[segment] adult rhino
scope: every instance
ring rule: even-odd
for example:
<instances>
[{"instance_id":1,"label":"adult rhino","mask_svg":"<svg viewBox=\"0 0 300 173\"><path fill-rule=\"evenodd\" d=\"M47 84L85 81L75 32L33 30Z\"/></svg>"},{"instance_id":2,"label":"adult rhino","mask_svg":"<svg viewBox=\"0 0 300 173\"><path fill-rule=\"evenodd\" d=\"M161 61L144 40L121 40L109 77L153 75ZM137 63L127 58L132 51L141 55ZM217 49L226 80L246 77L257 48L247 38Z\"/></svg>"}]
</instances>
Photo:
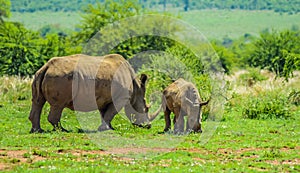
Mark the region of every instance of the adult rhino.
<instances>
[{"instance_id":1,"label":"adult rhino","mask_svg":"<svg viewBox=\"0 0 300 173\"><path fill-rule=\"evenodd\" d=\"M40 117L42 109L46 101L50 104L50 112L48 116L48 121L52 124L55 129L65 130L60 123L61 115L64 108L68 108L72 110L87 112L88 111L99 110L101 117L101 124L97 130L102 131L112 129L111 122L115 115L124 107L126 116L131 120L132 124L150 128L150 122L155 118L157 114L149 115L147 106L144 98L146 89L145 85L147 77L144 73L138 78L129 63L120 55L116 54L112 54L104 56L91 56L79 54L69 56L52 58L40 69L36 73L32 85L32 106L29 118L32 124L31 132L43 132L40 123Z\"/></svg>"},{"instance_id":2,"label":"adult rhino","mask_svg":"<svg viewBox=\"0 0 300 173\"><path fill-rule=\"evenodd\" d=\"M209 101L203 102L200 97L199 93L196 87L190 82L188 82L181 78L172 83L164 89L163 93L162 106L164 110L165 123L165 127L164 131L166 132L171 129L171 122L170 115L172 111L175 114L173 122L174 124L174 133L180 133L184 132L184 116L187 115L186 132L202 132L201 125L202 114L201 107L208 104Z\"/></svg>"}]
</instances>

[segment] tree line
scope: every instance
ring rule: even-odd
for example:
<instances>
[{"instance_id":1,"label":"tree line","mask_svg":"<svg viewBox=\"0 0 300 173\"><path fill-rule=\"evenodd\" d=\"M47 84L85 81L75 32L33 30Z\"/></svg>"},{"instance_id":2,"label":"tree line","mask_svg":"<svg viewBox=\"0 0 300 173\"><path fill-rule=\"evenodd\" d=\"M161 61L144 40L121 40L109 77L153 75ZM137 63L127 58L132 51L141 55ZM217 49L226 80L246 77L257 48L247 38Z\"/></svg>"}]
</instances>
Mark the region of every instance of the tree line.
<instances>
[{"instance_id":1,"label":"tree line","mask_svg":"<svg viewBox=\"0 0 300 173\"><path fill-rule=\"evenodd\" d=\"M185 11L191 10L212 9L231 9L254 10L272 10L276 12L293 14L300 12L300 6L299 2L295 1L279 0L251 0L247 1L241 0L199 0L195 1L189 0L136 0L141 6L142 8L155 9L159 6L161 6L163 10L167 10L170 8L177 8L181 9ZM102 3L106 0L74 0L70 1L66 0L50 0L52 1L44 0L11 0L11 11L16 12L24 12L47 11L83 11L85 6L88 4ZM125 0L117 0L114 2L121 2Z\"/></svg>"},{"instance_id":2,"label":"tree line","mask_svg":"<svg viewBox=\"0 0 300 173\"><path fill-rule=\"evenodd\" d=\"M108 0L102 3L90 4L85 7L84 15L79 26L79 30L69 34L50 32L33 31L24 27L21 23L11 22L8 20L1 20L0 25L0 75L8 75L31 76L51 57L68 55L78 53L82 53L84 44L89 40L102 28L113 22L135 15L146 13L143 9L142 5L133 0L116 2L112 0ZM294 70L300 70L300 32L296 27L292 30L277 31L275 30L267 30L261 33L259 38L246 34L240 38L234 40L228 39L212 41L212 45L218 54L222 65L226 73L230 73L234 67L238 67L243 68L248 67L256 67L272 71L282 77L289 78ZM196 56L188 47L168 38L156 36L147 35L132 38L123 41L111 49L110 53L118 53L129 59L140 52L151 50L157 50L176 55L195 76L203 73L203 64L200 62L194 62ZM156 21L161 24L157 26L161 32L170 32L171 29L176 30L176 28L167 28L166 21ZM0 18L9 17L10 10L5 11L0 13ZM152 67L156 64L161 65L163 61L157 60L152 61ZM9 0L0 0L2 2L9 4ZM99 48L97 47L91 47L90 50ZM115 35L120 33L109 34L107 35ZM154 70L150 73L157 73ZM152 33L158 31L148 31ZM173 80L166 78L163 80ZM147 30L148 28L140 28Z\"/></svg>"}]
</instances>

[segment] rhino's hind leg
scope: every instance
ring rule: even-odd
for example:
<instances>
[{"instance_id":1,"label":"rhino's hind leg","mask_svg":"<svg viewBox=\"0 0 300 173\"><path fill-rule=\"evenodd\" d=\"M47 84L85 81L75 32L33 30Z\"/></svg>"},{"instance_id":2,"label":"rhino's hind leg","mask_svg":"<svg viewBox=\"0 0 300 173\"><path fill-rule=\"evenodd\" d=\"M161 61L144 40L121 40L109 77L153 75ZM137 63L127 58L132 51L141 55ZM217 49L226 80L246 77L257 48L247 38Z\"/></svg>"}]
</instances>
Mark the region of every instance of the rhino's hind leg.
<instances>
[{"instance_id":1,"label":"rhino's hind leg","mask_svg":"<svg viewBox=\"0 0 300 173\"><path fill-rule=\"evenodd\" d=\"M110 104L105 108L100 110L101 116L101 124L98 129L98 131L114 130L115 129L111 126L111 122L114 117L118 112L115 108L114 104L112 103Z\"/></svg>"},{"instance_id":2,"label":"rhino's hind leg","mask_svg":"<svg viewBox=\"0 0 300 173\"><path fill-rule=\"evenodd\" d=\"M42 109L45 103L45 101L43 101L38 104L34 102L32 102L32 105L30 113L29 120L31 121L32 125L32 127L30 133L41 133L45 131L42 128L41 130L40 123L40 118Z\"/></svg>"},{"instance_id":3,"label":"rhino's hind leg","mask_svg":"<svg viewBox=\"0 0 300 173\"><path fill-rule=\"evenodd\" d=\"M53 128L54 132L56 130L62 130L60 131L68 132L67 130L62 127L60 122L61 116L63 109L63 108L55 106L51 106L50 108L50 112L48 116L48 121L53 125L54 129Z\"/></svg>"}]
</instances>

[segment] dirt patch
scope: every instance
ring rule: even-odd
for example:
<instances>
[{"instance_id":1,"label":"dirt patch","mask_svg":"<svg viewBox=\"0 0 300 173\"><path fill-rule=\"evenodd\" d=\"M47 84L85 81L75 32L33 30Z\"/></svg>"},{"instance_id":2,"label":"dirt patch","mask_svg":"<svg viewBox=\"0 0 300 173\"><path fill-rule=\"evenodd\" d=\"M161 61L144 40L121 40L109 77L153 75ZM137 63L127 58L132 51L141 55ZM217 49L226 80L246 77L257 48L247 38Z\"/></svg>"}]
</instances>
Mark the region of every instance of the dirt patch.
<instances>
[{"instance_id":1,"label":"dirt patch","mask_svg":"<svg viewBox=\"0 0 300 173\"><path fill-rule=\"evenodd\" d=\"M153 152L170 152L175 150L176 149L166 148L111 148L113 149L103 150L58 150L58 153L62 154L67 153L69 153L75 156L80 156L89 154L94 155L101 155L118 154L131 154L131 153L135 154Z\"/></svg>"},{"instance_id":2,"label":"dirt patch","mask_svg":"<svg viewBox=\"0 0 300 173\"><path fill-rule=\"evenodd\" d=\"M3 170L10 169L13 167L22 163L31 163L42 160L44 160L47 158L36 155L25 156L29 152L25 150L10 150L0 149L0 171Z\"/></svg>"},{"instance_id":3,"label":"dirt patch","mask_svg":"<svg viewBox=\"0 0 300 173\"><path fill-rule=\"evenodd\" d=\"M136 154L141 153L156 152L160 152L163 153L168 152L175 151L175 149L167 148L114 148L105 152L109 153L107 154L128 154L132 153Z\"/></svg>"},{"instance_id":4,"label":"dirt patch","mask_svg":"<svg viewBox=\"0 0 300 173\"><path fill-rule=\"evenodd\" d=\"M0 149L0 170L10 169L13 167L23 163L32 163L43 160L47 159L48 156L42 156L38 154L33 151L23 150L10 150ZM97 155L126 154L130 154L132 153L137 154L141 153L154 152L161 153L166 152L170 152L174 149L160 148L113 148L109 150L61 150L53 151L50 153L55 154L70 154L78 158L77 160L80 161L82 156L92 155L96 156ZM127 161L132 160L132 158L118 157L119 159L117 160L122 160Z\"/></svg>"},{"instance_id":5,"label":"dirt patch","mask_svg":"<svg viewBox=\"0 0 300 173\"><path fill-rule=\"evenodd\" d=\"M271 148L243 148L234 150L229 148L220 148L215 151L204 149L199 148L185 149L159 148L114 148L107 150L81 150L77 149L73 150L66 150L62 149L55 151L50 152L55 155L52 157L59 157L60 154L69 154L73 155L76 159L74 160L81 161L84 159L88 159L90 161L94 161L98 159L98 155L114 155L113 158L119 161L130 162L134 161L134 158L123 156L118 156L116 155L137 154L145 154L150 152L157 153L165 153L177 151L184 151L192 153L198 153L202 155L216 154L229 155L234 155L238 156L251 151L271 150ZM22 150L10 150L0 149L0 170L8 170L12 168L21 164L28 163L28 164L47 159L47 153L46 155L35 153L34 151ZM286 160L282 161L274 160L267 161L267 163L275 165L283 164L288 165L300 165L300 159L293 159L291 160ZM292 149L287 147L286 147L277 150L284 152L287 152L291 150L300 150L300 145ZM196 157L192 159L201 163L206 163L207 161L202 158ZM234 157L233 160L240 160L244 157L259 157L257 155L249 156L242 156L242 158L238 158ZM167 167L169 166L169 163L164 162L162 166ZM89 155L93 157L84 157ZM55 156L56 153L59 156Z\"/></svg>"},{"instance_id":6,"label":"dirt patch","mask_svg":"<svg viewBox=\"0 0 300 173\"><path fill-rule=\"evenodd\" d=\"M243 148L235 150L231 149L223 148L219 148L217 151L217 153L230 154L242 154L246 152L259 151L266 150L264 151L271 150L271 148L257 148L251 147L249 148ZM283 152L287 152L291 150L300 150L300 146L298 146L292 149L292 148L285 147L278 149L279 151Z\"/></svg>"},{"instance_id":7,"label":"dirt patch","mask_svg":"<svg viewBox=\"0 0 300 173\"><path fill-rule=\"evenodd\" d=\"M274 165L300 165L300 159L295 158L297 159L287 160L280 161L276 160L271 160L265 161L268 163Z\"/></svg>"}]
</instances>

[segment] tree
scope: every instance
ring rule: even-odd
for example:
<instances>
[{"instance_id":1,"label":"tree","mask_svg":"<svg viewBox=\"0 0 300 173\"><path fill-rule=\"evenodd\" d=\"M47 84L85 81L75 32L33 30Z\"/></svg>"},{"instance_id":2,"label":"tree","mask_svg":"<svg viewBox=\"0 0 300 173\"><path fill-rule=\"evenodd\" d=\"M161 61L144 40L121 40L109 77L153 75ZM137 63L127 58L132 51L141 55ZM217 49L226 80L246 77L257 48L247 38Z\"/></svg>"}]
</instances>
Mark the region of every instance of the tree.
<instances>
[{"instance_id":1,"label":"tree","mask_svg":"<svg viewBox=\"0 0 300 173\"><path fill-rule=\"evenodd\" d=\"M0 25L0 54L1 60L0 72L1 74L18 75L23 76L33 74L35 71L37 66L39 65L38 62L39 53L37 49L38 45L37 45L39 38L39 34L25 29L21 24L6 22L2 25Z\"/></svg>"},{"instance_id":2,"label":"tree","mask_svg":"<svg viewBox=\"0 0 300 173\"><path fill-rule=\"evenodd\" d=\"M184 0L184 11L188 11L189 9L189 0Z\"/></svg>"},{"instance_id":3,"label":"tree","mask_svg":"<svg viewBox=\"0 0 300 173\"><path fill-rule=\"evenodd\" d=\"M7 18L10 17L10 9L11 5L10 0L0 0L0 23L3 23L3 18Z\"/></svg>"},{"instance_id":4,"label":"tree","mask_svg":"<svg viewBox=\"0 0 300 173\"><path fill-rule=\"evenodd\" d=\"M220 62L222 67L225 71L225 73L229 74L231 72L233 64L237 61L236 55L228 49L225 47L216 43L212 43L212 45L218 55L220 59Z\"/></svg>"},{"instance_id":5,"label":"tree","mask_svg":"<svg viewBox=\"0 0 300 173\"><path fill-rule=\"evenodd\" d=\"M289 30L280 32L274 31L271 33L267 32L261 34L261 38L254 42L254 50L252 51L248 60L251 66L265 68L276 73L276 75L280 77L284 77L287 79L290 77L293 71L299 69L300 42L300 32L288 31Z\"/></svg>"},{"instance_id":6,"label":"tree","mask_svg":"<svg viewBox=\"0 0 300 173\"><path fill-rule=\"evenodd\" d=\"M142 8L141 7L138 3L133 0L122 0L118 3L113 1L114 0L106 0L105 2L101 3L98 2L96 5L89 4L87 8L84 10L85 14L83 15L83 19L79 27L81 30L76 36L77 39L79 39L84 42L88 41L91 38L103 27L108 24L119 20L128 17L140 14Z\"/></svg>"},{"instance_id":7,"label":"tree","mask_svg":"<svg viewBox=\"0 0 300 173\"><path fill-rule=\"evenodd\" d=\"M103 3L99 3L95 6L89 5L87 12L83 17L82 24L79 26L81 29L74 38L79 44L89 44L84 52L84 53L92 55L102 55L105 53L117 53L122 55L127 59L131 58L137 53L149 50L163 51L174 44L174 41L165 37L160 37L159 34L163 33L166 35L173 32L175 28L172 28L171 18L166 17L148 18L146 19L141 16L138 17L142 10L140 5L132 1L121 1L118 3L110 0ZM136 22L138 23L142 22L146 25L136 25ZM119 44L112 47L113 43L117 43ZM139 35L141 32L144 34Z\"/></svg>"},{"instance_id":8,"label":"tree","mask_svg":"<svg viewBox=\"0 0 300 173\"><path fill-rule=\"evenodd\" d=\"M46 61L52 57L56 56L60 56L73 53L78 53L77 49L72 48L71 44L72 42L67 37L56 34L49 34L44 37L46 38L40 36L39 32L34 32L25 28L22 24L18 23L5 22L4 24L0 25L0 75L6 74L11 75L28 76L34 74Z\"/></svg>"}]
</instances>

